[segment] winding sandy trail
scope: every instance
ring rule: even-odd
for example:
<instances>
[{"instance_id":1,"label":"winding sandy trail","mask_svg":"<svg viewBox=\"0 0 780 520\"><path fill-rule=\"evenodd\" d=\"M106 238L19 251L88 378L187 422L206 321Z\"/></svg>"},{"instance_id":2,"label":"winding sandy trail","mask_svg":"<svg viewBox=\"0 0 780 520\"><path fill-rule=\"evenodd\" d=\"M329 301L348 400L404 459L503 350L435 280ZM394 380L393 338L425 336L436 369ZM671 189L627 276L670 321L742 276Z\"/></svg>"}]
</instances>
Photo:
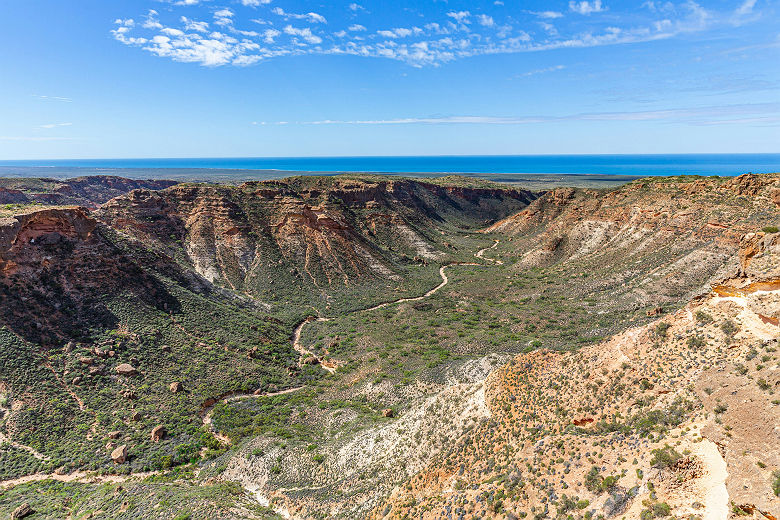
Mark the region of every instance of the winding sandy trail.
<instances>
[{"instance_id":1,"label":"winding sandy trail","mask_svg":"<svg viewBox=\"0 0 780 520\"><path fill-rule=\"evenodd\" d=\"M292 346L301 356L298 363L301 367L304 356L310 356L316 358L322 368L332 374L336 372L337 365L323 360L315 355L301 343L301 337L304 327L308 324L316 321L321 322L330 321L332 318L309 316L298 324L294 330L292 337ZM365 309L353 311L356 312L367 312L382 309L397 304L422 300L431 296L449 284L449 280L445 270L450 267L462 265L471 266L478 266L487 264L460 262L453 262L441 266L439 270L439 274L442 280L440 284L421 295L416 297L406 297L386 302ZM503 261L483 257L484 253L489 250L496 248L500 242L497 238L492 246L481 249L474 254L475 257L491 263L495 265L503 265Z\"/></svg>"},{"instance_id":2,"label":"winding sandy trail","mask_svg":"<svg viewBox=\"0 0 780 520\"><path fill-rule=\"evenodd\" d=\"M305 387L301 386L274 392L257 394L251 393L241 393L237 392L218 400L212 404L204 408L202 412L202 423L217 439L226 444L231 444L231 440L213 429L212 422L213 413L216 405L221 403L225 404L231 402L253 398L270 397L288 394L302 390Z\"/></svg>"},{"instance_id":3,"label":"winding sandy trail","mask_svg":"<svg viewBox=\"0 0 780 520\"><path fill-rule=\"evenodd\" d=\"M474 256L481 259L492 263L496 265L503 265L503 261L495 259L487 258L483 256L486 251L494 249L498 246L500 240L496 239L493 245L487 248L482 249L477 252Z\"/></svg>"},{"instance_id":4,"label":"winding sandy trail","mask_svg":"<svg viewBox=\"0 0 780 520\"><path fill-rule=\"evenodd\" d=\"M59 474L53 473L49 474L39 473L8 480L0 481L0 489L6 489L22 484L47 480L52 480L60 482L99 483L119 483L126 482L133 479L141 479L162 473L158 471L134 473L126 475L99 475L94 472L77 471L69 474Z\"/></svg>"},{"instance_id":5,"label":"winding sandy trail","mask_svg":"<svg viewBox=\"0 0 780 520\"><path fill-rule=\"evenodd\" d=\"M704 505L703 520L727 520L729 513L729 496L726 485L726 480L728 476L727 465L714 442L705 438L699 444L697 454L704 464L706 469L706 474L704 478L704 492L703 501Z\"/></svg>"},{"instance_id":6,"label":"winding sandy trail","mask_svg":"<svg viewBox=\"0 0 780 520\"><path fill-rule=\"evenodd\" d=\"M0 431L0 445L4 444L8 444L15 448L23 450L27 452L35 458L42 461L47 461L51 458L40 453L33 448L19 443L14 441L9 438L4 434Z\"/></svg>"},{"instance_id":7,"label":"winding sandy trail","mask_svg":"<svg viewBox=\"0 0 780 520\"><path fill-rule=\"evenodd\" d=\"M315 358L321 367L332 374L336 371L337 365L326 361L312 353L312 352L302 345L300 341L303 328L309 323L317 321L323 322L332 320L330 318L310 316L297 325L292 336L292 346L300 355L298 363L299 367L303 366L304 358L309 356Z\"/></svg>"}]
</instances>

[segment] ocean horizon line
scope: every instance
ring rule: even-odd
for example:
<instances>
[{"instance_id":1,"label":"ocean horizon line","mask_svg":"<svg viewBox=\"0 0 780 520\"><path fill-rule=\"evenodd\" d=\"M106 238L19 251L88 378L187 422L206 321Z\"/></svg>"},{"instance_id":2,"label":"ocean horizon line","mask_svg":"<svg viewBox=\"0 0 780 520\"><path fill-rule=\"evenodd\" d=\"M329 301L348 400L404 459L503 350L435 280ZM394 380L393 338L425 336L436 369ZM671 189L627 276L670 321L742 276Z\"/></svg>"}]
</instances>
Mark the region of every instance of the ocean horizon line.
<instances>
[{"instance_id":1,"label":"ocean horizon line","mask_svg":"<svg viewBox=\"0 0 780 520\"><path fill-rule=\"evenodd\" d=\"M466 155L280 157L144 158L17 160L0 160L0 169L5 172L16 170L20 174L61 170L66 171L78 171L109 172L139 170L200 170L205 174L220 171L227 175L249 171L272 174L292 173L313 174L364 173L422 175L443 175L452 174L475 175L610 175L641 176L708 175L732 176L747 173L780 173L780 153L710 154L693 153L689 154L610 154Z\"/></svg>"}]
</instances>

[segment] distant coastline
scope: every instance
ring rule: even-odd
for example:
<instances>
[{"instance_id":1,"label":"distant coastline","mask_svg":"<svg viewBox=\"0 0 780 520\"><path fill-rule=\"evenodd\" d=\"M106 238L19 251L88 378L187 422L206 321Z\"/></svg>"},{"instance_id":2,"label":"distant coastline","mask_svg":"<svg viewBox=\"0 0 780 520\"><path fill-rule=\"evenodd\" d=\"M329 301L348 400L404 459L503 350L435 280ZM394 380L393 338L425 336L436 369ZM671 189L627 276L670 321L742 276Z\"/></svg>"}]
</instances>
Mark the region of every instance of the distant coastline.
<instances>
[{"instance_id":1,"label":"distant coastline","mask_svg":"<svg viewBox=\"0 0 780 520\"><path fill-rule=\"evenodd\" d=\"M164 170L167 177L209 178L214 176L225 178L248 175L257 178L278 178L298 174L333 174L350 172L400 174L420 177L454 174L477 176L488 175L495 180L504 175L533 174L622 176L637 177L665 175L714 175L729 176L747 173L771 173L780 171L780 153L774 154L675 154L653 155L552 155L484 156L358 157L254 158L176 158L142 159L22 160L0 160L0 175L26 176L61 175L111 174L133 177L142 170L156 177Z\"/></svg>"}]
</instances>

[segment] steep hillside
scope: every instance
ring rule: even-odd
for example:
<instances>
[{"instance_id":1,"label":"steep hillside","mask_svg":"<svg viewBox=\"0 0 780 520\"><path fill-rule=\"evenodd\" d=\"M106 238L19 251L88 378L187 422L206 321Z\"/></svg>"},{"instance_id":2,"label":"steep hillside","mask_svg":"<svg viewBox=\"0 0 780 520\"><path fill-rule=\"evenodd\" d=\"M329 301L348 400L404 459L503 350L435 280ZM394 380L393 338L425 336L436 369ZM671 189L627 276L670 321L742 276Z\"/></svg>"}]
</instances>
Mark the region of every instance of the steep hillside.
<instances>
[{"instance_id":1,"label":"steep hillside","mask_svg":"<svg viewBox=\"0 0 780 520\"><path fill-rule=\"evenodd\" d=\"M730 515L776 518L780 510L777 469L780 465L780 388L778 344L780 309L780 233L758 233L744 238L741 251L753 255L739 276L713 288L709 294L662 320L624 332L601 344L570 353L539 351L521 355L486 378L485 403L489 410L480 425L461 437L453 448L439 455L373 512L375 518L438 518L450 514L459 518L559 518L624 517L726 518Z\"/></svg>"},{"instance_id":2,"label":"steep hillside","mask_svg":"<svg viewBox=\"0 0 780 520\"><path fill-rule=\"evenodd\" d=\"M582 190L562 188L548 192L522 211L489 227L488 231L507 234L506 251L518 272L543 267L552 270L578 271L583 278L572 289L574 298L583 290L611 291L614 303L620 306L661 306L687 300L707 290L709 282L738 269L738 251L740 239L747 233L776 225L780 198L780 178L776 175L745 175L735 178L704 178L688 177L643 179L613 190Z\"/></svg>"},{"instance_id":3,"label":"steep hillside","mask_svg":"<svg viewBox=\"0 0 780 520\"><path fill-rule=\"evenodd\" d=\"M126 445L129 453L125 471L167 467L198 458L202 446L220 447L195 424L205 401L233 391L298 385L306 373L288 371L297 359L288 342L288 331L253 303L214 287L195 273L182 270L175 262L121 237L89 216L85 208L41 210L0 221L0 434L11 450L0 454L0 480L40 470L115 469L111 454L120 445ZM166 431L155 441L149 433L159 425Z\"/></svg>"},{"instance_id":4,"label":"steep hillside","mask_svg":"<svg viewBox=\"0 0 780 520\"><path fill-rule=\"evenodd\" d=\"M323 311L333 306L341 308L364 304L383 294L408 291L411 286L431 281L436 275L432 264L468 257L463 240L465 231L478 228L523 208L535 197L531 193L480 182L475 188L462 180L455 186L369 176L338 176L334 177L296 177L282 181L252 182L237 186L182 185L158 192L140 190L108 202L95 215L113 228L152 243L214 283L278 306L310 305Z\"/></svg>"}]
</instances>

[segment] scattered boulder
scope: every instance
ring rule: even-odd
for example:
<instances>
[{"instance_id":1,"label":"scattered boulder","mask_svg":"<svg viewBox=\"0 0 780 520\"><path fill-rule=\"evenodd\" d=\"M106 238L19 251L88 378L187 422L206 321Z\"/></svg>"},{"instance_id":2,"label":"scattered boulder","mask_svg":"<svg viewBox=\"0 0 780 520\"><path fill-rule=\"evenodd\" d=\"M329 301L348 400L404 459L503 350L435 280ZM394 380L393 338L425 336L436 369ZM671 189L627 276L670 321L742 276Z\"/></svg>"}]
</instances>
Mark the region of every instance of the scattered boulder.
<instances>
[{"instance_id":1,"label":"scattered boulder","mask_svg":"<svg viewBox=\"0 0 780 520\"><path fill-rule=\"evenodd\" d=\"M308 356L303 360L303 364L310 365L318 365L320 362L318 358L312 355L313 356Z\"/></svg>"},{"instance_id":2,"label":"scattered boulder","mask_svg":"<svg viewBox=\"0 0 780 520\"><path fill-rule=\"evenodd\" d=\"M663 307L659 306L647 311L646 313L648 317L658 316L662 315L664 311Z\"/></svg>"},{"instance_id":3,"label":"scattered boulder","mask_svg":"<svg viewBox=\"0 0 780 520\"><path fill-rule=\"evenodd\" d=\"M392 409L388 408L389 409L384 409L382 412L383 417L387 417L390 418L394 417L394 412Z\"/></svg>"},{"instance_id":4,"label":"scattered boulder","mask_svg":"<svg viewBox=\"0 0 780 520\"><path fill-rule=\"evenodd\" d=\"M133 412L133 413L130 418L132 421L136 421L136 422L141 420L141 414L138 412Z\"/></svg>"},{"instance_id":5,"label":"scattered boulder","mask_svg":"<svg viewBox=\"0 0 780 520\"><path fill-rule=\"evenodd\" d=\"M137 374L137 370L131 365L127 363L122 363L115 368L115 370L119 375L130 376L134 376Z\"/></svg>"},{"instance_id":6,"label":"scattered boulder","mask_svg":"<svg viewBox=\"0 0 780 520\"><path fill-rule=\"evenodd\" d=\"M581 427L586 426L593 423L595 419L587 417L586 417L578 419L574 419L573 424L578 427Z\"/></svg>"},{"instance_id":7,"label":"scattered boulder","mask_svg":"<svg viewBox=\"0 0 780 520\"><path fill-rule=\"evenodd\" d=\"M108 433L108 437L111 439L118 439L121 437L122 433L119 431L113 431Z\"/></svg>"},{"instance_id":8,"label":"scattered boulder","mask_svg":"<svg viewBox=\"0 0 780 520\"><path fill-rule=\"evenodd\" d=\"M180 382L174 382L169 385L169 390L173 393L177 393L183 391L183 384Z\"/></svg>"},{"instance_id":9,"label":"scattered boulder","mask_svg":"<svg viewBox=\"0 0 780 520\"><path fill-rule=\"evenodd\" d=\"M113 450L111 454L111 458L115 464L122 464L126 462L127 458L127 445L121 445Z\"/></svg>"},{"instance_id":10,"label":"scattered boulder","mask_svg":"<svg viewBox=\"0 0 780 520\"><path fill-rule=\"evenodd\" d=\"M166 352L171 352L171 347L168 345L163 345L160 347L161 351Z\"/></svg>"},{"instance_id":11,"label":"scattered boulder","mask_svg":"<svg viewBox=\"0 0 780 520\"><path fill-rule=\"evenodd\" d=\"M24 503L18 507L12 512L11 516L11 520L15 520L23 518L28 516L36 512L32 508L28 503Z\"/></svg>"},{"instance_id":12,"label":"scattered boulder","mask_svg":"<svg viewBox=\"0 0 780 520\"><path fill-rule=\"evenodd\" d=\"M128 389L121 392L120 391L120 395L125 398L131 400L137 399L137 393L133 391Z\"/></svg>"},{"instance_id":13,"label":"scattered boulder","mask_svg":"<svg viewBox=\"0 0 780 520\"><path fill-rule=\"evenodd\" d=\"M82 377L78 376L72 379L71 384L76 385L80 384L82 381Z\"/></svg>"},{"instance_id":14,"label":"scattered boulder","mask_svg":"<svg viewBox=\"0 0 780 520\"><path fill-rule=\"evenodd\" d=\"M91 365L93 361L94 360L90 357L86 356L82 356L79 358L79 362L85 365Z\"/></svg>"},{"instance_id":15,"label":"scattered boulder","mask_svg":"<svg viewBox=\"0 0 780 520\"><path fill-rule=\"evenodd\" d=\"M159 425L152 429L151 434L151 440L154 442L158 442L166 437L167 432L164 426Z\"/></svg>"}]
</instances>

